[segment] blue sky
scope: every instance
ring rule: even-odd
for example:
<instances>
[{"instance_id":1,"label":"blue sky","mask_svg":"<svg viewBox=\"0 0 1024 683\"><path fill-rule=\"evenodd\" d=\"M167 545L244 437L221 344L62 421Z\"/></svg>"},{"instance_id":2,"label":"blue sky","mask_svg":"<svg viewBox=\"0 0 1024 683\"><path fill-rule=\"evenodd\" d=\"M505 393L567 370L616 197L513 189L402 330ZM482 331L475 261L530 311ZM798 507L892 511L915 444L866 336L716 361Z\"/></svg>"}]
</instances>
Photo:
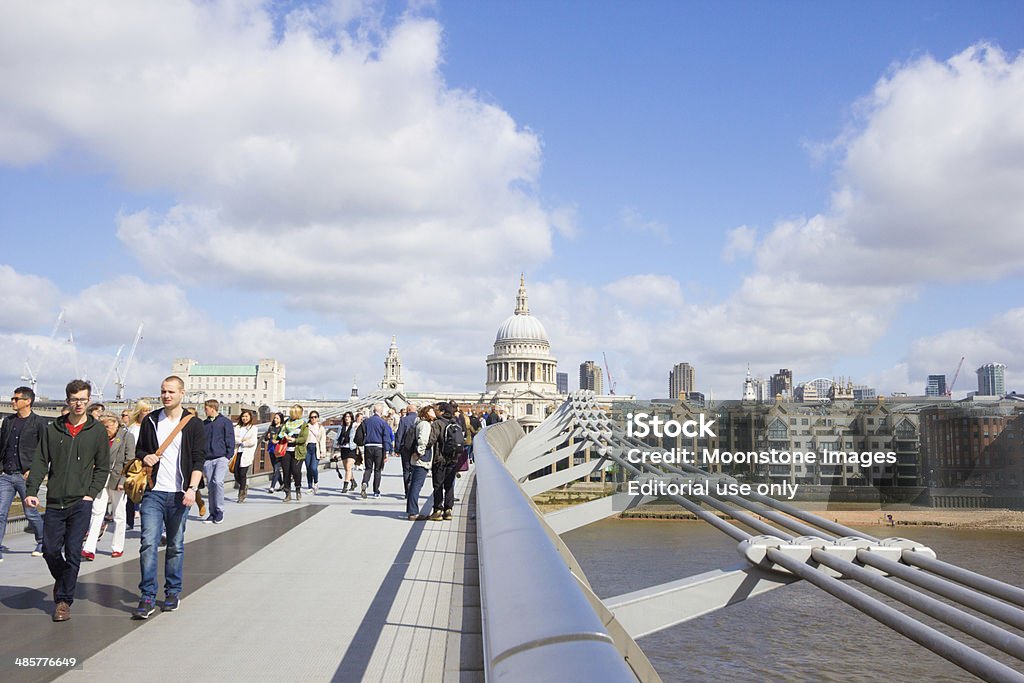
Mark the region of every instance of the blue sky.
<instances>
[{"instance_id":1,"label":"blue sky","mask_svg":"<svg viewBox=\"0 0 1024 683\"><path fill-rule=\"evenodd\" d=\"M376 383L391 334L397 334L410 389L482 389L493 332L512 310L519 271L526 271L533 313L546 325L560 369L575 379L579 362L607 353L621 393L661 397L672 363L693 362L699 388L723 398L738 396L748 363L756 376L790 366L798 379L843 375L881 390L919 393L928 372L952 373L961 354L968 356L958 390L974 388L973 368L990 361L1006 362L1009 388L1022 388L1024 205L1011 188L1024 186L1024 66L1020 3L447 2L406 4L347 2L69 4L62 13L8 4L0 12L0 224L7 246L0 254L0 283L9 298L0 317L3 382L17 384L25 358L45 361L40 388L56 394L72 372L68 349L45 340L59 309L66 307L85 369L98 380L141 320L147 325L128 393L148 394L179 355L211 362L252 362L265 354L284 361L294 397L344 395L354 376L364 386Z\"/></svg>"}]
</instances>

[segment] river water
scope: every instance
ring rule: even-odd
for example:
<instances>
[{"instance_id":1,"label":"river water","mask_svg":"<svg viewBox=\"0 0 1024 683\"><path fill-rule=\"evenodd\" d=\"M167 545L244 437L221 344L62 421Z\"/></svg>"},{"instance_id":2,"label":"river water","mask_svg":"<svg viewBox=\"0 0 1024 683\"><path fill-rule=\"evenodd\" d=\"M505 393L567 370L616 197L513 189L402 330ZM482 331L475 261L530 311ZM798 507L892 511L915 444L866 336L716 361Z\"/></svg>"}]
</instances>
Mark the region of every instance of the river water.
<instances>
[{"instance_id":1,"label":"river water","mask_svg":"<svg viewBox=\"0 0 1024 683\"><path fill-rule=\"evenodd\" d=\"M905 681L952 682L978 679L806 582L798 582L640 639L638 643L665 681L837 681L852 682ZM739 560L735 542L705 523L676 521L609 520L565 534L564 538L599 596L606 598L734 564ZM876 537L905 536L934 548L938 558L1018 586L1024 585L1024 533L916 527L896 528L870 527L863 530ZM866 592L973 646L1012 667L1021 668L1020 662L870 590Z\"/></svg>"}]
</instances>

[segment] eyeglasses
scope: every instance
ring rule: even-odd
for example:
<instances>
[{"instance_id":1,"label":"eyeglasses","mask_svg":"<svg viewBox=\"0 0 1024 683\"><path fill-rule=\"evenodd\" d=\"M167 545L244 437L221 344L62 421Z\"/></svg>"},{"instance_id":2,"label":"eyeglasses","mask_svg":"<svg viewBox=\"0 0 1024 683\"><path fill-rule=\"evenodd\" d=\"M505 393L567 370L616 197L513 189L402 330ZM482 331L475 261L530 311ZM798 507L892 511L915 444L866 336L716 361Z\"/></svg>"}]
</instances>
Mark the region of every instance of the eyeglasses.
<instances>
[{"instance_id":1,"label":"eyeglasses","mask_svg":"<svg viewBox=\"0 0 1024 683\"><path fill-rule=\"evenodd\" d=\"M317 415L312 415L311 414L310 419L317 419L320 417Z\"/></svg>"},{"instance_id":2,"label":"eyeglasses","mask_svg":"<svg viewBox=\"0 0 1024 683\"><path fill-rule=\"evenodd\" d=\"M70 398L66 400L70 404L87 404L90 400L90 398Z\"/></svg>"},{"instance_id":3,"label":"eyeglasses","mask_svg":"<svg viewBox=\"0 0 1024 683\"><path fill-rule=\"evenodd\" d=\"M30 400L26 397L18 396L12 396L10 400L12 402L22 401L26 401Z\"/></svg>"}]
</instances>

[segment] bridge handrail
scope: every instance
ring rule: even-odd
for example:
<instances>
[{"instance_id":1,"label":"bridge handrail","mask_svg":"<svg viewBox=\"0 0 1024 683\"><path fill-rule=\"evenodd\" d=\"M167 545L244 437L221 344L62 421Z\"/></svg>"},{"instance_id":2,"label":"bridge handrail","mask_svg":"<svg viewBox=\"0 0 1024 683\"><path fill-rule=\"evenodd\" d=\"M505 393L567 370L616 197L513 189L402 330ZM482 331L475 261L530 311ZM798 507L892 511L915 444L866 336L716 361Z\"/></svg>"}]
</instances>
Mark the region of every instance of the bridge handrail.
<instances>
[{"instance_id":1,"label":"bridge handrail","mask_svg":"<svg viewBox=\"0 0 1024 683\"><path fill-rule=\"evenodd\" d=\"M633 683L637 680L618 652L612 638L588 602L579 585L551 542L516 481L489 443L487 431L501 432L501 424L483 430L474 440L478 550L485 679L545 681L585 680L626 681Z\"/></svg>"}]
</instances>

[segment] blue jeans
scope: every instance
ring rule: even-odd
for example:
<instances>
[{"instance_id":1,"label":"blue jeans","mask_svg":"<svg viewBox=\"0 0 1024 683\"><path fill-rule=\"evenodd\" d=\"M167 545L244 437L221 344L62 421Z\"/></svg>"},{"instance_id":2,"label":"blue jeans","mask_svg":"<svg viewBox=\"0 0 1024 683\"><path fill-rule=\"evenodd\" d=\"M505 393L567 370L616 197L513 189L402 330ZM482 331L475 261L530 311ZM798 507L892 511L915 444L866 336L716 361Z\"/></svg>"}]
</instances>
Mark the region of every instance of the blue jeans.
<instances>
[{"instance_id":1,"label":"blue jeans","mask_svg":"<svg viewBox=\"0 0 1024 683\"><path fill-rule=\"evenodd\" d=\"M313 484L318 482L318 461L315 443L307 443L307 452L305 460L307 483L307 488L312 488Z\"/></svg>"},{"instance_id":2,"label":"blue jeans","mask_svg":"<svg viewBox=\"0 0 1024 683\"><path fill-rule=\"evenodd\" d=\"M407 497L407 516L418 515L420 509L419 498L420 492L425 481L428 470L426 468L413 465L411 469Z\"/></svg>"},{"instance_id":3,"label":"blue jeans","mask_svg":"<svg viewBox=\"0 0 1024 683\"><path fill-rule=\"evenodd\" d=\"M16 494L20 497L26 518L34 533L37 545L44 541L43 522L38 509L25 506L24 502L26 495L26 481L22 474L0 474L0 546L3 543L9 511Z\"/></svg>"},{"instance_id":4,"label":"blue jeans","mask_svg":"<svg viewBox=\"0 0 1024 683\"><path fill-rule=\"evenodd\" d=\"M155 601L157 590L157 557L160 546L161 535L166 531L167 541L165 560L165 595L178 595L182 589L184 538L188 509L183 504L183 492L146 491L139 505L142 528L140 555L141 580L139 586L143 599Z\"/></svg>"},{"instance_id":5,"label":"blue jeans","mask_svg":"<svg viewBox=\"0 0 1024 683\"><path fill-rule=\"evenodd\" d=\"M81 559L82 548L91 517L93 502L82 499L69 507L60 510L56 505L48 506L45 512L43 548L43 556L55 581L53 594L55 602L73 603Z\"/></svg>"},{"instance_id":6,"label":"blue jeans","mask_svg":"<svg viewBox=\"0 0 1024 683\"><path fill-rule=\"evenodd\" d=\"M209 509L213 519L222 519L224 506L224 482L228 471L229 457L207 459L204 464L204 475L206 479L208 490Z\"/></svg>"}]
</instances>

